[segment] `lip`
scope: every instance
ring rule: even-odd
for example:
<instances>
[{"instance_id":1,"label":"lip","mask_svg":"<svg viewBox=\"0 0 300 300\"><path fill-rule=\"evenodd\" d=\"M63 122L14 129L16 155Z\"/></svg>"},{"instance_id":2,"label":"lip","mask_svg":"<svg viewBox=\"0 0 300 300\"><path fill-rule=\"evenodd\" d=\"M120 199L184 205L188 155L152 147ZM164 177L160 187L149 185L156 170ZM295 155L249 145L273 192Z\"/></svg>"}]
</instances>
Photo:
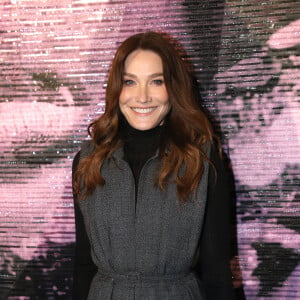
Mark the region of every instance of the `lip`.
<instances>
[{"instance_id":1,"label":"lip","mask_svg":"<svg viewBox=\"0 0 300 300\"><path fill-rule=\"evenodd\" d=\"M157 107L156 106L152 107L154 106L150 107L131 107L131 110L138 114L146 115L150 114L155 110L156 110Z\"/></svg>"}]
</instances>

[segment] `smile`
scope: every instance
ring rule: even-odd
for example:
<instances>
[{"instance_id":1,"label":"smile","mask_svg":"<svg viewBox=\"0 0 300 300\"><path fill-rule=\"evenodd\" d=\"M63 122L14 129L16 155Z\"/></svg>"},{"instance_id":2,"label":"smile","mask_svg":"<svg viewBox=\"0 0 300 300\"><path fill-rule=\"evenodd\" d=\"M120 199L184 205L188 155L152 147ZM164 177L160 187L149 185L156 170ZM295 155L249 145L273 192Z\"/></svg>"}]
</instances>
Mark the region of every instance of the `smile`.
<instances>
[{"instance_id":1,"label":"smile","mask_svg":"<svg viewBox=\"0 0 300 300\"><path fill-rule=\"evenodd\" d=\"M142 113L144 114L149 113L155 110L157 108L155 107L141 108L135 107L131 107L132 110L138 113Z\"/></svg>"}]
</instances>

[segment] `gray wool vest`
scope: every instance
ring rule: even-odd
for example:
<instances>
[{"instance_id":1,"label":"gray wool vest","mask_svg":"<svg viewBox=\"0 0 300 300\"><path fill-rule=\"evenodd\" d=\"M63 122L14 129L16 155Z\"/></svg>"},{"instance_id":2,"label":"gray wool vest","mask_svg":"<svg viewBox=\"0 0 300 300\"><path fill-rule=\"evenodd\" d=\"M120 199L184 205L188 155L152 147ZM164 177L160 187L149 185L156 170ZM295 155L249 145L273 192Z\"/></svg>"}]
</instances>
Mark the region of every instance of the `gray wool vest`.
<instances>
[{"instance_id":1,"label":"gray wool vest","mask_svg":"<svg viewBox=\"0 0 300 300\"><path fill-rule=\"evenodd\" d=\"M201 287L201 283L192 270L193 264L199 245L206 203L209 164L205 162L203 175L197 191L197 198L185 203L180 202L176 195L176 184L170 183L164 192L154 185L154 178L161 162L157 155L148 160L141 170L137 194L135 196L135 185L133 175L128 164L123 158L124 154L122 147L113 154L113 159L105 161L101 168L101 172L105 180L104 186L97 186L94 192L84 200L80 201L80 208L83 215L87 233L90 241L93 260L98 267L98 271L91 284L88 300L168 300L205 300ZM93 150L92 142L84 142L81 151L81 159L89 155ZM210 147L207 147L207 156L210 152Z\"/></svg>"}]
</instances>

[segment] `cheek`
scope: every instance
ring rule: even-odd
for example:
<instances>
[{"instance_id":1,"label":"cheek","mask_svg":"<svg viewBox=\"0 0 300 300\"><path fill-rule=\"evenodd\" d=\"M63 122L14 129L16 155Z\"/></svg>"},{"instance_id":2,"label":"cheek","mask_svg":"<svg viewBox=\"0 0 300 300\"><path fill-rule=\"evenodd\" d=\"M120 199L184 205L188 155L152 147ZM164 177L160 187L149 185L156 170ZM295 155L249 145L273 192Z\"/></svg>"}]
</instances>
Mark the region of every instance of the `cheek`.
<instances>
[{"instance_id":1,"label":"cheek","mask_svg":"<svg viewBox=\"0 0 300 300\"><path fill-rule=\"evenodd\" d=\"M122 89L121 92L119 96L119 105L122 105L123 104L125 100L124 101L125 97L124 92Z\"/></svg>"},{"instance_id":2,"label":"cheek","mask_svg":"<svg viewBox=\"0 0 300 300\"><path fill-rule=\"evenodd\" d=\"M162 104L166 106L170 106L169 99L169 97L166 89L164 89L164 90L160 92L159 97L161 100Z\"/></svg>"},{"instance_id":3,"label":"cheek","mask_svg":"<svg viewBox=\"0 0 300 300\"><path fill-rule=\"evenodd\" d=\"M169 101L166 101L163 107L163 117L164 117L168 114L171 109L171 105Z\"/></svg>"},{"instance_id":4,"label":"cheek","mask_svg":"<svg viewBox=\"0 0 300 300\"><path fill-rule=\"evenodd\" d=\"M168 92L166 88L167 87L164 87L163 94L165 99L168 99L167 101L169 102L169 97Z\"/></svg>"},{"instance_id":5,"label":"cheek","mask_svg":"<svg viewBox=\"0 0 300 300\"><path fill-rule=\"evenodd\" d=\"M166 89L164 93L165 104L168 108L169 110L171 107L171 103L169 97L169 95Z\"/></svg>"},{"instance_id":6,"label":"cheek","mask_svg":"<svg viewBox=\"0 0 300 300\"><path fill-rule=\"evenodd\" d=\"M122 106L126 105L129 102L130 98L130 93L127 91L123 89L120 94L119 99L119 107L122 108Z\"/></svg>"}]
</instances>

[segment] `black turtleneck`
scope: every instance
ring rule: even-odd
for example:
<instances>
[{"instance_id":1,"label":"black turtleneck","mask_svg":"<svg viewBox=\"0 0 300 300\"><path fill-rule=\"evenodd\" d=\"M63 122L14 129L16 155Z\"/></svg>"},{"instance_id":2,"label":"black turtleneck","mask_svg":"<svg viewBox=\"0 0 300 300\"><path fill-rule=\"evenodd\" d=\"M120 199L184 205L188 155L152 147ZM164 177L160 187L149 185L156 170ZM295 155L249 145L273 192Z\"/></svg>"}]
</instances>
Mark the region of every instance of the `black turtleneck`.
<instances>
[{"instance_id":1,"label":"black turtleneck","mask_svg":"<svg viewBox=\"0 0 300 300\"><path fill-rule=\"evenodd\" d=\"M158 149L160 144L160 138L165 126L160 126L160 125L148 130L139 130L132 127L126 120L121 123L121 136L123 140L124 144L124 158L130 166L134 176L136 189L136 191L138 186L139 180L139 176L142 168L147 161L149 159L154 156Z\"/></svg>"}]
</instances>

